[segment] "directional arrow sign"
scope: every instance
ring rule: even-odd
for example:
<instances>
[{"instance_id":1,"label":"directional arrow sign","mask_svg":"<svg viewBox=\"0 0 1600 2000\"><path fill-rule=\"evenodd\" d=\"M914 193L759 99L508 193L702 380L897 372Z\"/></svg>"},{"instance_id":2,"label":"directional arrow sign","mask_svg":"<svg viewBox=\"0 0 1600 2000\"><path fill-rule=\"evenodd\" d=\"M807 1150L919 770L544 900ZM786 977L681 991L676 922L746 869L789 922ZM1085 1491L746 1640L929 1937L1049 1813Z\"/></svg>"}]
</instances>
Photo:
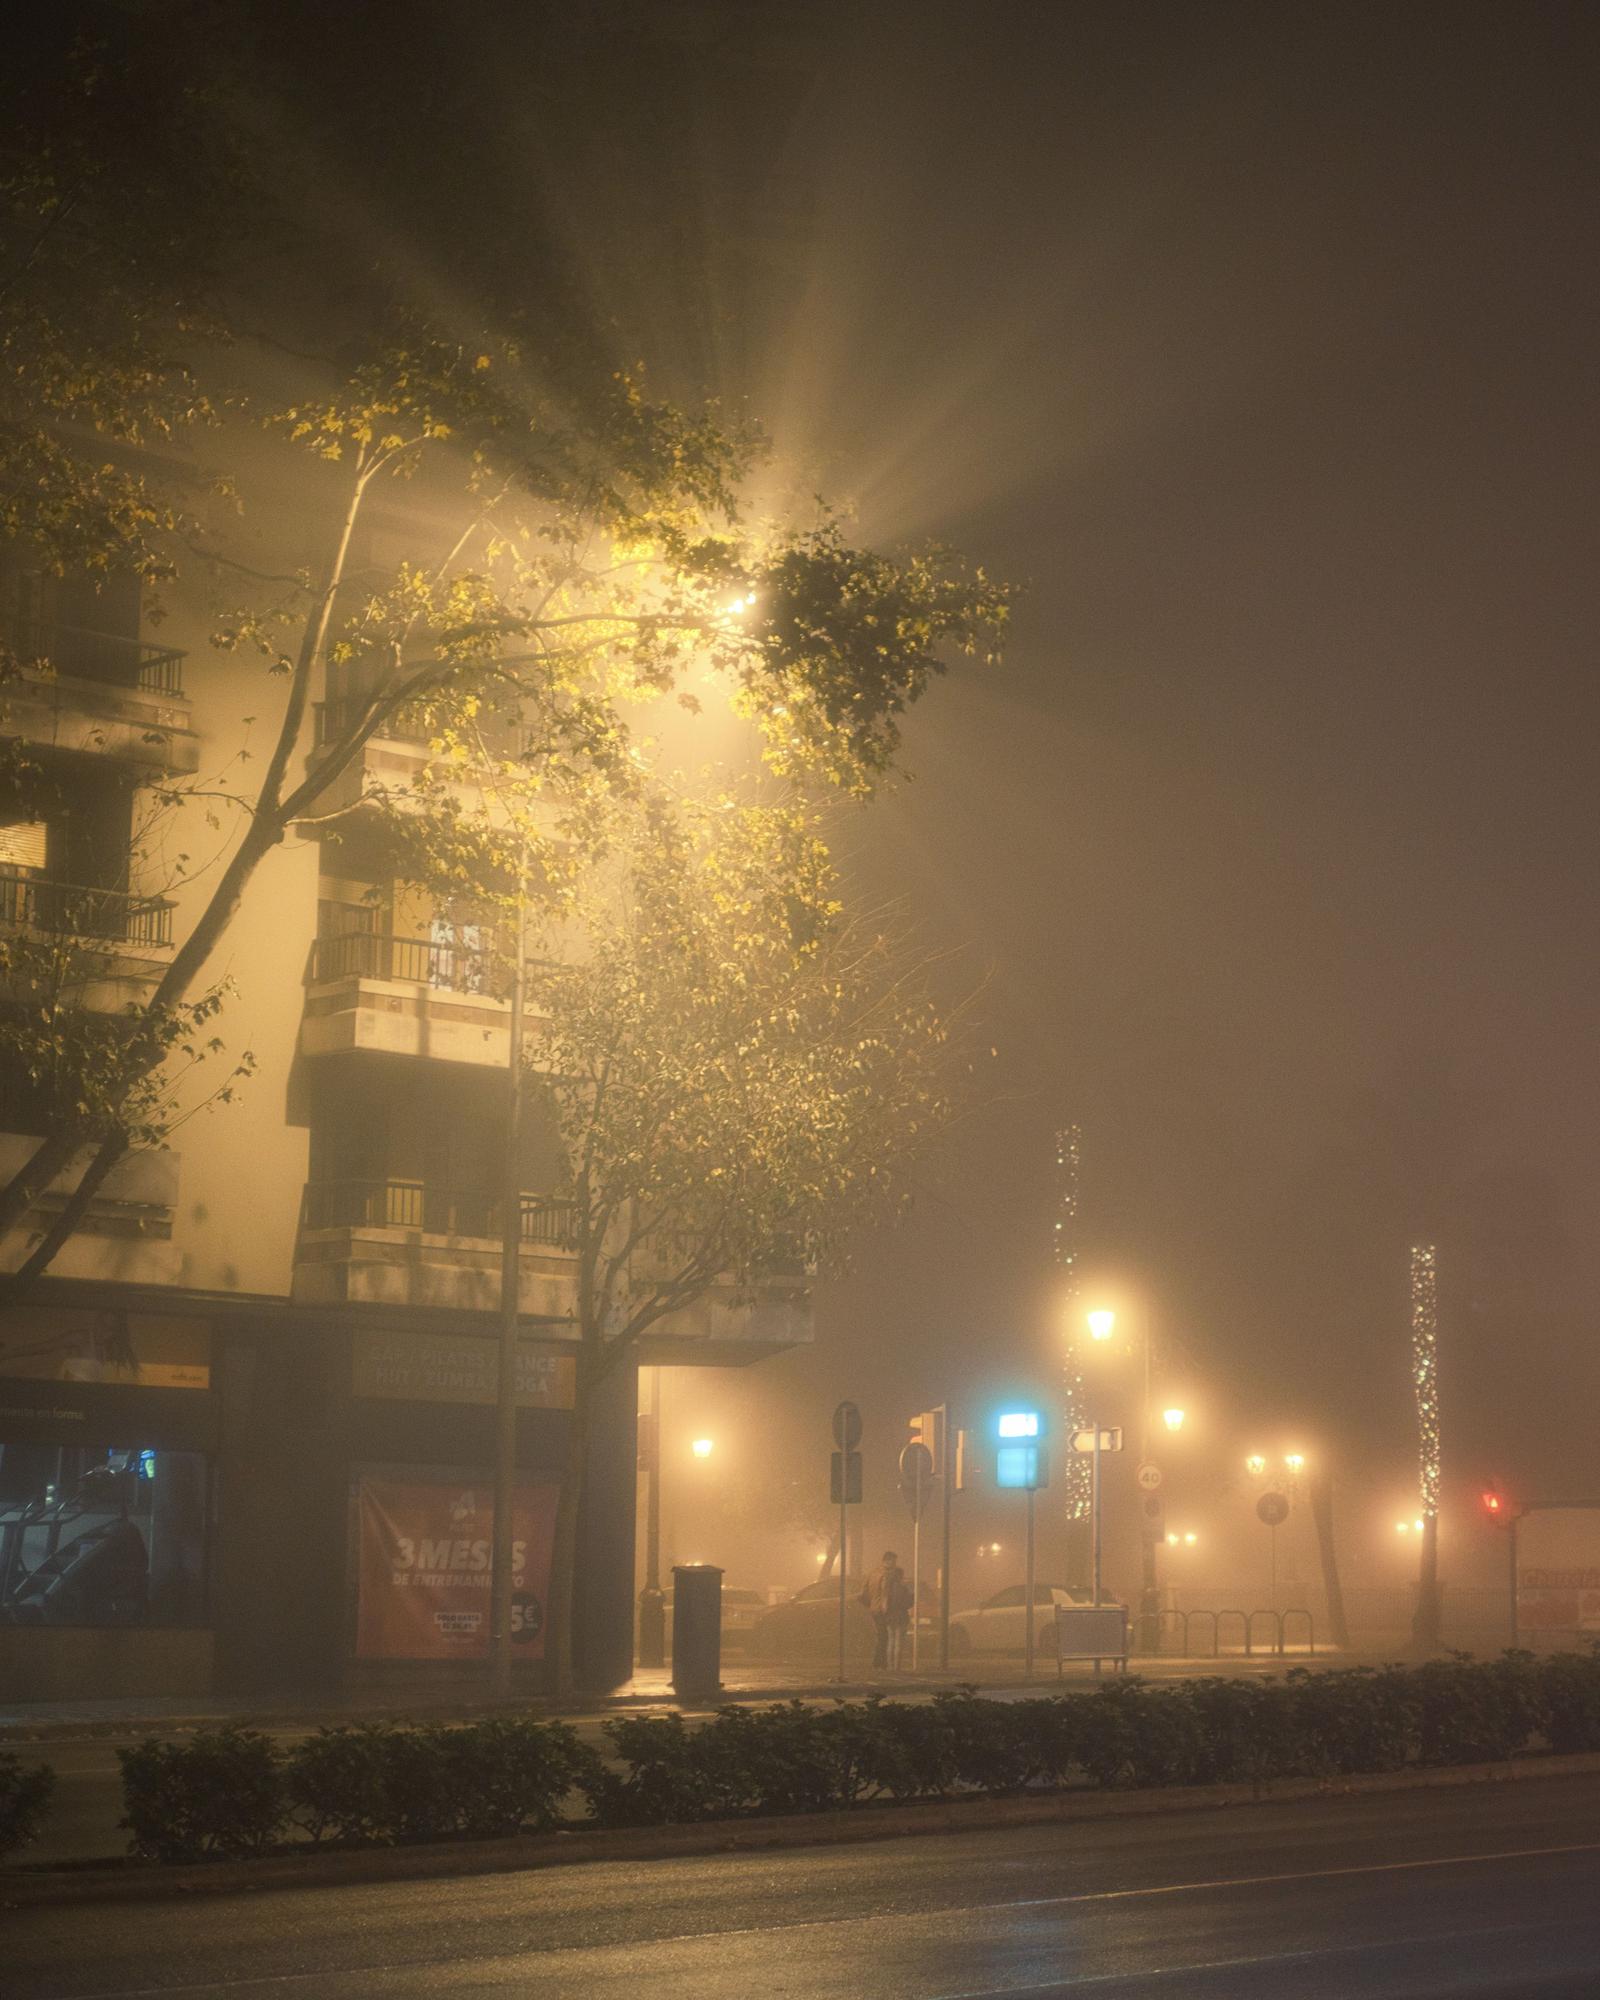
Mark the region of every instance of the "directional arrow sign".
<instances>
[{"instance_id":1,"label":"directional arrow sign","mask_svg":"<svg viewBox=\"0 0 1600 2000\"><path fill-rule=\"evenodd\" d=\"M1103 1453L1120 1451L1123 1446L1123 1432L1121 1427L1106 1427L1099 1430L1099 1450ZM1096 1432L1094 1427L1077 1431L1073 1440L1073 1448L1077 1453L1092 1454L1096 1448Z\"/></svg>"}]
</instances>

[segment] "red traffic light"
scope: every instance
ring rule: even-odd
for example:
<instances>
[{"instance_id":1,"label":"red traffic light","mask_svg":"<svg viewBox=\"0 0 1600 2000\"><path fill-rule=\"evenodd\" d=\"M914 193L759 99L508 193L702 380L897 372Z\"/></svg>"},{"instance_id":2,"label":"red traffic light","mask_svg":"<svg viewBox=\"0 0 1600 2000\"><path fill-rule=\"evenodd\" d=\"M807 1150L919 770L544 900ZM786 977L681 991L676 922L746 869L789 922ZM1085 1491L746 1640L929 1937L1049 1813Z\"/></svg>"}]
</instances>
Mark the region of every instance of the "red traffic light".
<instances>
[{"instance_id":1,"label":"red traffic light","mask_svg":"<svg viewBox=\"0 0 1600 2000\"><path fill-rule=\"evenodd\" d=\"M1494 1488L1485 1489L1481 1497L1484 1510L1491 1517L1497 1517L1501 1515L1503 1503L1501 1495Z\"/></svg>"}]
</instances>

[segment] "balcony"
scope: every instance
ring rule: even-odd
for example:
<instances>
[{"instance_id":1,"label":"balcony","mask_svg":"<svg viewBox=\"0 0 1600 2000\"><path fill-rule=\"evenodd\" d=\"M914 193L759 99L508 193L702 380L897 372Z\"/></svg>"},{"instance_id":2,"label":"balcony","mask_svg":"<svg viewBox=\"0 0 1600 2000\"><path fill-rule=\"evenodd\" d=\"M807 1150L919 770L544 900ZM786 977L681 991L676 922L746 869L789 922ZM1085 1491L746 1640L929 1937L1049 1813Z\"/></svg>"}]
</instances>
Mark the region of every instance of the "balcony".
<instances>
[{"instance_id":1,"label":"balcony","mask_svg":"<svg viewBox=\"0 0 1600 2000\"><path fill-rule=\"evenodd\" d=\"M121 1015L146 1003L166 968L166 954L172 945L172 904L165 899L68 884L40 876L15 872L0 864L0 930L11 928L61 943L60 961L37 969L37 978L53 987L58 978L66 982L62 998L93 1013ZM29 985L35 971L23 954L11 967L0 997L15 1003L39 999Z\"/></svg>"},{"instance_id":2,"label":"balcony","mask_svg":"<svg viewBox=\"0 0 1600 2000\"><path fill-rule=\"evenodd\" d=\"M26 625L3 634L6 643L22 664L22 675L7 696L6 733L57 750L112 756L168 773L189 774L198 768L199 750L182 681L183 651L149 645L133 637L62 625Z\"/></svg>"},{"instance_id":3,"label":"balcony","mask_svg":"<svg viewBox=\"0 0 1600 2000\"><path fill-rule=\"evenodd\" d=\"M11 872L0 866L0 923L51 934L148 950L170 948L172 941L172 903L165 899L64 883L39 876Z\"/></svg>"},{"instance_id":4,"label":"balcony","mask_svg":"<svg viewBox=\"0 0 1600 2000\"><path fill-rule=\"evenodd\" d=\"M114 1166L97 1191L79 1227L61 1250L52 1268L61 1276L157 1283L176 1282L181 1262L171 1236L178 1195L181 1156L170 1148L132 1151ZM92 1154L85 1148L50 1182L23 1223L0 1241L0 1268L15 1269L77 1184ZM36 1152L39 1138L6 1130L0 1133L0 1182L9 1181Z\"/></svg>"},{"instance_id":5,"label":"balcony","mask_svg":"<svg viewBox=\"0 0 1600 2000\"><path fill-rule=\"evenodd\" d=\"M499 1307L501 1200L490 1190L441 1186L411 1179L329 1179L305 1186L293 1284L293 1298L304 1303L369 1302L486 1311ZM531 1193L522 1196L519 1222L520 1258L519 1309L526 1314L568 1318L573 1302L574 1205Z\"/></svg>"},{"instance_id":6,"label":"balcony","mask_svg":"<svg viewBox=\"0 0 1600 2000\"><path fill-rule=\"evenodd\" d=\"M422 938L356 931L317 939L313 947L300 1043L302 1054L313 1057L362 1050L505 1069L509 1053L508 967L502 955L490 949Z\"/></svg>"},{"instance_id":7,"label":"balcony","mask_svg":"<svg viewBox=\"0 0 1600 2000\"><path fill-rule=\"evenodd\" d=\"M438 733L423 704L409 703L395 710L332 783L321 810L349 811L370 791L404 792L426 770L469 807L480 805L482 771L476 763L435 754L429 747ZM354 694L329 699L314 705L313 761L364 717L370 705L369 696ZM531 731L513 718L494 713L481 719L481 733L486 751L501 759L519 757L531 742Z\"/></svg>"}]
</instances>

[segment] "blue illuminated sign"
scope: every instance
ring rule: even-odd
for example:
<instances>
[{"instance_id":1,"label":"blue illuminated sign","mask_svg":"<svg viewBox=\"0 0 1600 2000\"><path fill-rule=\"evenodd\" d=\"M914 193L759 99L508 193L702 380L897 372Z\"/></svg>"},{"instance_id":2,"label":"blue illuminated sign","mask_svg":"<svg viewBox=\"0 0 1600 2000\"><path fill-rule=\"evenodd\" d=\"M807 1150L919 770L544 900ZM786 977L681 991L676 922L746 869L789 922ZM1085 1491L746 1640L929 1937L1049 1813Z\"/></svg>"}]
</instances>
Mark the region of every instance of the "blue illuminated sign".
<instances>
[{"instance_id":1,"label":"blue illuminated sign","mask_svg":"<svg viewBox=\"0 0 1600 2000\"><path fill-rule=\"evenodd\" d=\"M1039 1446L1033 1443L1003 1445L998 1450L996 1458L996 1485L1004 1489L1025 1490L1037 1488L1041 1483L1039 1476Z\"/></svg>"},{"instance_id":2,"label":"blue illuminated sign","mask_svg":"<svg viewBox=\"0 0 1600 2000\"><path fill-rule=\"evenodd\" d=\"M1040 1417L1038 1411L1017 1411L1002 1413L998 1419L998 1435L1002 1438L1037 1438L1040 1434Z\"/></svg>"}]
</instances>

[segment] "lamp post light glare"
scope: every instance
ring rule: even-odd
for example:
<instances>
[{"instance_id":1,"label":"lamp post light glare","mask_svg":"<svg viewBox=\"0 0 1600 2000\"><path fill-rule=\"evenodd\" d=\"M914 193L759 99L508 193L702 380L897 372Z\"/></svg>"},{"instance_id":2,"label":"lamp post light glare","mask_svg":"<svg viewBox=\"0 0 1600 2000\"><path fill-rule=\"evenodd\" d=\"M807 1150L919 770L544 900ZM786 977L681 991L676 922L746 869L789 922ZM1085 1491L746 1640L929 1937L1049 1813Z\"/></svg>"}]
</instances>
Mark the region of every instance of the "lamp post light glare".
<instances>
[{"instance_id":1,"label":"lamp post light glare","mask_svg":"<svg viewBox=\"0 0 1600 2000\"><path fill-rule=\"evenodd\" d=\"M1246 1459L1246 1470L1253 1477L1261 1477L1266 1472L1266 1460L1263 1454L1253 1453Z\"/></svg>"},{"instance_id":2,"label":"lamp post light glare","mask_svg":"<svg viewBox=\"0 0 1600 2000\"><path fill-rule=\"evenodd\" d=\"M704 1460L710 1457L713 1450L713 1440L706 1438L698 1438L692 1441L691 1448L694 1457Z\"/></svg>"},{"instance_id":3,"label":"lamp post light glare","mask_svg":"<svg viewBox=\"0 0 1600 2000\"><path fill-rule=\"evenodd\" d=\"M1285 1455L1284 1463L1289 1472L1294 1475L1298 1475L1304 1467L1305 1461L1304 1456L1298 1452L1291 1452Z\"/></svg>"},{"instance_id":4,"label":"lamp post light glare","mask_svg":"<svg viewBox=\"0 0 1600 2000\"><path fill-rule=\"evenodd\" d=\"M1086 1317L1091 1335L1096 1341L1103 1342L1110 1339L1114 1331L1116 1316L1112 1310L1102 1308L1090 1311Z\"/></svg>"},{"instance_id":5,"label":"lamp post light glare","mask_svg":"<svg viewBox=\"0 0 1600 2000\"><path fill-rule=\"evenodd\" d=\"M1163 1420L1168 1430L1175 1433L1181 1429L1185 1420L1186 1414L1185 1410L1179 1407L1169 1407L1163 1411Z\"/></svg>"},{"instance_id":6,"label":"lamp post light glare","mask_svg":"<svg viewBox=\"0 0 1600 2000\"><path fill-rule=\"evenodd\" d=\"M1168 1545L1173 1546L1179 1545L1180 1537L1176 1532L1167 1532L1165 1539Z\"/></svg>"},{"instance_id":7,"label":"lamp post light glare","mask_svg":"<svg viewBox=\"0 0 1600 2000\"><path fill-rule=\"evenodd\" d=\"M1189 1531L1184 1534L1184 1541L1186 1545L1193 1546L1197 1544L1198 1539L1197 1532Z\"/></svg>"}]
</instances>

